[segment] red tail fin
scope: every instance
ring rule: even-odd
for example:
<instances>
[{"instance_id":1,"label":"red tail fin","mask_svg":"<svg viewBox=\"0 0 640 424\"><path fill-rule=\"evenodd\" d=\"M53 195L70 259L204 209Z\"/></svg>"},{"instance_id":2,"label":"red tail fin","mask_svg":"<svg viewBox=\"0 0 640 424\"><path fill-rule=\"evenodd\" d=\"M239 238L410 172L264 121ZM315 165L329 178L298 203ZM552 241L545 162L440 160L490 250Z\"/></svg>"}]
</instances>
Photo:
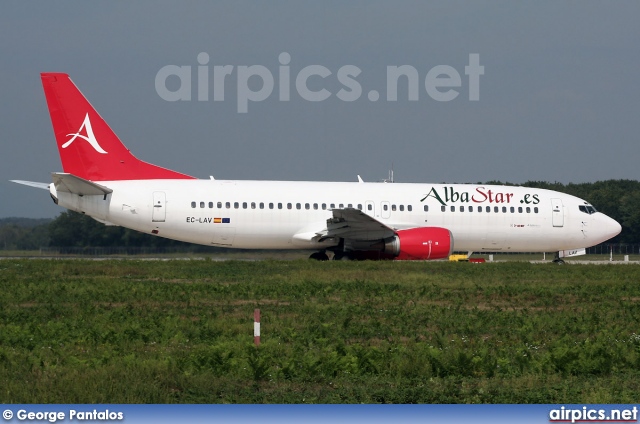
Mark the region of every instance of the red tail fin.
<instances>
[{"instance_id":1,"label":"red tail fin","mask_svg":"<svg viewBox=\"0 0 640 424\"><path fill-rule=\"evenodd\" d=\"M85 179L95 181L104 181L146 179L193 179L193 177L163 168L140 160L133 156L73 83L67 74L59 73L41 73L43 86L64 171Z\"/></svg>"}]
</instances>

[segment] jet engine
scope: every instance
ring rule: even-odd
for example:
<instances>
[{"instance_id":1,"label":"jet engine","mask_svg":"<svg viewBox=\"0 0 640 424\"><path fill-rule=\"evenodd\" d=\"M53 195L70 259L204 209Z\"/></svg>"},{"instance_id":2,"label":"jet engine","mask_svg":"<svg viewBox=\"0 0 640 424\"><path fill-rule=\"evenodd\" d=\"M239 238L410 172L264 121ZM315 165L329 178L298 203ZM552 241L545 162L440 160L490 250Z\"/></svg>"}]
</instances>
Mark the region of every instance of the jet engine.
<instances>
[{"instance_id":1,"label":"jet engine","mask_svg":"<svg viewBox=\"0 0 640 424\"><path fill-rule=\"evenodd\" d=\"M384 253L391 255L396 259L401 260L431 260L448 258L452 252L453 248L453 240L451 232L447 229L439 227L424 227L397 231L396 236L386 241L384 248Z\"/></svg>"}]
</instances>

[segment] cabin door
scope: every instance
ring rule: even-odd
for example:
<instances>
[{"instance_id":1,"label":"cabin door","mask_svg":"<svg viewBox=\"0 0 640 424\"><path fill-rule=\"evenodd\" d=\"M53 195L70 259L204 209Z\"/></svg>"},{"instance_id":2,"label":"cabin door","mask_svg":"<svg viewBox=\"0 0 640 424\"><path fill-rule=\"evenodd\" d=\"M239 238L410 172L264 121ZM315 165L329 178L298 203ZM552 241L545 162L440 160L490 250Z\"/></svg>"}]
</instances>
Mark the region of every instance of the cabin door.
<instances>
[{"instance_id":1,"label":"cabin door","mask_svg":"<svg viewBox=\"0 0 640 424\"><path fill-rule=\"evenodd\" d=\"M152 222L165 222L166 216L166 192L153 192L153 203L152 218Z\"/></svg>"},{"instance_id":2,"label":"cabin door","mask_svg":"<svg viewBox=\"0 0 640 424\"><path fill-rule=\"evenodd\" d=\"M551 199L552 205L552 221L553 227L563 227L564 223L564 216L563 205L561 199Z\"/></svg>"}]
</instances>

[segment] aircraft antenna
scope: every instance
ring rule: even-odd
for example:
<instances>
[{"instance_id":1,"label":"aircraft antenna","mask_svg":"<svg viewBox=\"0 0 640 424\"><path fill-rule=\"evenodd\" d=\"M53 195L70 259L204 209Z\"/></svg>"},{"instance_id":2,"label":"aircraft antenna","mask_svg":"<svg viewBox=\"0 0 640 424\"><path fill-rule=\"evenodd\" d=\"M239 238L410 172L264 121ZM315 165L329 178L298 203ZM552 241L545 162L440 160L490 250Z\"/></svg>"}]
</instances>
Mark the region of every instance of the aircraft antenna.
<instances>
[{"instance_id":1,"label":"aircraft antenna","mask_svg":"<svg viewBox=\"0 0 640 424\"><path fill-rule=\"evenodd\" d=\"M387 183L393 183L394 181L394 176L393 163L391 164L391 168L388 172L388 177L389 178L382 180L382 182Z\"/></svg>"}]
</instances>

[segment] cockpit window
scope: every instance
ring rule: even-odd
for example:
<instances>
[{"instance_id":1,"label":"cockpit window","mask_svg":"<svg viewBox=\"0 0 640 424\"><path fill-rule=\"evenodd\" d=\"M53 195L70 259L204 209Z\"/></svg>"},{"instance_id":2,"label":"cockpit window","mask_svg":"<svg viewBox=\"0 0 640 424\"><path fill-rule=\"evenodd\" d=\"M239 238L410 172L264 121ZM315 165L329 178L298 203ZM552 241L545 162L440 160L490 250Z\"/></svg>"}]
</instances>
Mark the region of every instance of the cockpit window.
<instances>
[{"instance_id":1,"label":"cockpit window","mask_svg":"<svg viewBox=\"0 0 640 424\"><path fill-rule=\"evenodd\" d=\"M594 206L588 205L580 205L578 209L582 212L590 215L596 213L597 211Z\"/></svg>"}]
</instances>

